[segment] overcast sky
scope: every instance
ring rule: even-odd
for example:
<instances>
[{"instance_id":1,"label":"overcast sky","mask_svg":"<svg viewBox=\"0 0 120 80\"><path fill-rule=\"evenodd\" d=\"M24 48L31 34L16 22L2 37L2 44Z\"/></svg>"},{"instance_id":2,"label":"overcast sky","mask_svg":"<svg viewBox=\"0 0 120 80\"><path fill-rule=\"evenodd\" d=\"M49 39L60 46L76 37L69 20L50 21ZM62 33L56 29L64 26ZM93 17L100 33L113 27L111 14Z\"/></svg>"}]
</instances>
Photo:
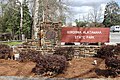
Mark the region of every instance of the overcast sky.
<instances>
[{"instance_id":1,"label":"overcast sky","mask_svg":"<svg viewBox=\"0 0 120 80\"><path fill-rule=\"evenodd\" d=\"M103 16L104 12L104 9L106 5L106 3L110 2L112 0L62 0L66 3L67 7L68 5L72 13L71 17L70 17L69 21L75 21L73 20L78 19L82 20L83 18L83 16L87 16L88 13L94 8L100 9L101 7L101 12ZM120 5L120 0L115 0L119 5ZM101 18L101 22L102 20L104 18Z\"/></svg>"},{"instance_id":2,"label":"overcast sky","mask_svg":"<svg viewBox=\"0 0 120 80\"><path fill-rule=\"evenodd\" d=\"M90 13L93 8L95 8L99 10L100 10L101 7L101 12L102 16L101 17L101 22L103 20L104 10L107 3L111 1L112 0L61 0L68 6L69 6L71 13L70 17L68 18L67 19L68 23L69 22L73 21L71 22L75 21L75 19L83 20L83 16L86 17L87 17L88 13ZM115 0L119 5L120 7L120 0ZM18 1L22 1L24 0L20 0Z\"/></svg>"}]
</instances>

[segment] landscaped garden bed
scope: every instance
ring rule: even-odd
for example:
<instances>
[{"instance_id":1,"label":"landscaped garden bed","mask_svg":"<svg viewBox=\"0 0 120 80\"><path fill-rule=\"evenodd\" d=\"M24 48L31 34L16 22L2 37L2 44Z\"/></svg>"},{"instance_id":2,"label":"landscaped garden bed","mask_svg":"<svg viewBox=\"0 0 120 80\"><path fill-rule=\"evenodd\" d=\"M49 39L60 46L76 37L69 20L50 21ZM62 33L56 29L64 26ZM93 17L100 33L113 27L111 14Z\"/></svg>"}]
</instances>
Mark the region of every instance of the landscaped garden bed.
<instances>
[{"instance_id":1,"label":"landscaped garden bed","mask_svg":"<svg viewBox=\"0 0 120 80\"><path fill-rule=\"evenodd\" d=\"M68 49L63 48L57 49L55 52L55 54L48 55L46 54L44 55L40 53L42 52L38 52L34 50L29 50L21 51L20 53L20 57L17 61L13 60L4 60L7 58L0 59L0 76L24 76L31 77L29 76L36 77L40 76L42 77L46 77L69 78L105 78L110 77L114 79L113 77L115 77L115 79L119 79L120 73L119 75L120 65L120 61L119 57L120 53L119 52L119 48L120 46L104 46L100 48L97 53L99 53L98 54L92 57L82 57L74 58L73 53L71 56L71 52L75 52L73 51L68 50L73 48L66 48ZM1 47L1 52L2 50L6 49L6 47L3 49L3 47ZM71 59L67 59L68 57L72 57ZM97 64L94 63L95 59L97 63ZM0 54L4 54L4 51L1 53ZM67 55L62 55L64 54L69 54ZM2 45L4 46L6 45Z\"/></svg>"}]
</instances>

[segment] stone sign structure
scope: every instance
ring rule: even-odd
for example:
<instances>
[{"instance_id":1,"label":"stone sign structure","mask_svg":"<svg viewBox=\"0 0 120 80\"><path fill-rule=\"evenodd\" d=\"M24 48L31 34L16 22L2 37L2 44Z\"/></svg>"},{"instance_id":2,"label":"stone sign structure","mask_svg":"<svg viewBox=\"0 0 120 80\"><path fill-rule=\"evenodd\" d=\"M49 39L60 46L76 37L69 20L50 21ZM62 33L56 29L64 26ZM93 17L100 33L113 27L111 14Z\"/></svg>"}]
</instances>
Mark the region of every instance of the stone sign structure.
<instances>
[{"instance_id":1,"label":"stone sign structure","mask_svg":"<svg viewBox=\"0 0 120 80\"><path fill-rule=\"evenodd\" d=\"M60 45L60 39L61 29L62 23L60 22L41 22L39 25L39 34L38 32L39 44L43 43L42 42L40 42L44 40L45 44L44 42L45 47L52 46L54 47L56 45ZM41 31L42 29L43 33L44 36L43 37L39 36L42 34ZM41 45L40 44L40 46L41 46Z\"/></svg>"},{"instance_id":2,"label":"stone sign structure","mask_svg":"<svg viewBox=\"0 0 120 80\"><path fill-rule=\"evenodd\" d=\"M109 42L110 29L108 28L87 28L73 27L63 27L61 33L62 37L61 35L61 41L64 42L80 42L80 43L85 42L92 43L101 42L105 43L103 42Z\"/></svg>"}]
</instances>

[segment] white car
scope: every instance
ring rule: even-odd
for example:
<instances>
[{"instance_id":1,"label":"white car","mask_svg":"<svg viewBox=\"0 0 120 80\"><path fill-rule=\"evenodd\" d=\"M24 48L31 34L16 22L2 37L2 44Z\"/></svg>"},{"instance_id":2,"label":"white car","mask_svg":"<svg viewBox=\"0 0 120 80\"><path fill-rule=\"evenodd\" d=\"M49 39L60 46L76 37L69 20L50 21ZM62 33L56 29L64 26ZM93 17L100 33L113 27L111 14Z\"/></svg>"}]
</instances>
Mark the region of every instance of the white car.
<instances>
[{"instance_id":1,"label":"white car","mask_svg":"<svg viewBox=\"0 0 120 80\"><path fill-rule=\"evenodd\" d=\"M120 32L120 26L118 25L114 26L112 26L110 27L110 31L115 32Z\"/></svg>"}]
</instances>

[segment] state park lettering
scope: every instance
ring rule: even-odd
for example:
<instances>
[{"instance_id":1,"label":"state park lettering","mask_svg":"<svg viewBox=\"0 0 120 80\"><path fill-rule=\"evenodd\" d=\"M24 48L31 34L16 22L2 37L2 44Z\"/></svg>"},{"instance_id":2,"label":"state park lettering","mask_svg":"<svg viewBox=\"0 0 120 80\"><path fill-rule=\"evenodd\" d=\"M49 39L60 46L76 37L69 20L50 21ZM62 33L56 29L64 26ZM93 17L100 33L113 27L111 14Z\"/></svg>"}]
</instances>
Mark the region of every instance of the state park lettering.
<instances>
[{"instance_id":1,"label":"state park lettering","mask_svg":"<svg viewBox=\"0 0 120 80\"><path fill-rule=\"evenodd\" d=\"M103 33L100 31L67 31L67 35L68 34L72 35L71 34L75 35L74 38L77 39L95 39L95 36L93 35L98 34L96 35L101 34Z\"/></svg>"},{"instance_id":2,"label":"state park lettering","mask_svg":"<svg viewBox=\"0 0 120 80\"><path fill-rule=\"evenodd\" d=\"M95 39L95 36L74 36L75 39Z\"/></svg>"},{"instance_id":3,"label":"state park lettering","mask_svg":"<svg viewBox=\"0 0 120 80\"><path fill-rule=\"evenodd\" d=\"M67 34L102 34L102 32L100 31L67 31Z\"/></svg>"},{"instance_id":4,"label":"state park lettering","mask_svg":"<svg viewBox=\"0 0 120 80\"><path fill-rule=\"evenodd\" d=\"M89 28L85 28L79 27L81 28L75 27L64 27L62 28L61 37L61 42L87 42L91 43L100 42L109 42L109 40L110 28L91 28L93 27Z\"/></svg>"}]
</instances>

